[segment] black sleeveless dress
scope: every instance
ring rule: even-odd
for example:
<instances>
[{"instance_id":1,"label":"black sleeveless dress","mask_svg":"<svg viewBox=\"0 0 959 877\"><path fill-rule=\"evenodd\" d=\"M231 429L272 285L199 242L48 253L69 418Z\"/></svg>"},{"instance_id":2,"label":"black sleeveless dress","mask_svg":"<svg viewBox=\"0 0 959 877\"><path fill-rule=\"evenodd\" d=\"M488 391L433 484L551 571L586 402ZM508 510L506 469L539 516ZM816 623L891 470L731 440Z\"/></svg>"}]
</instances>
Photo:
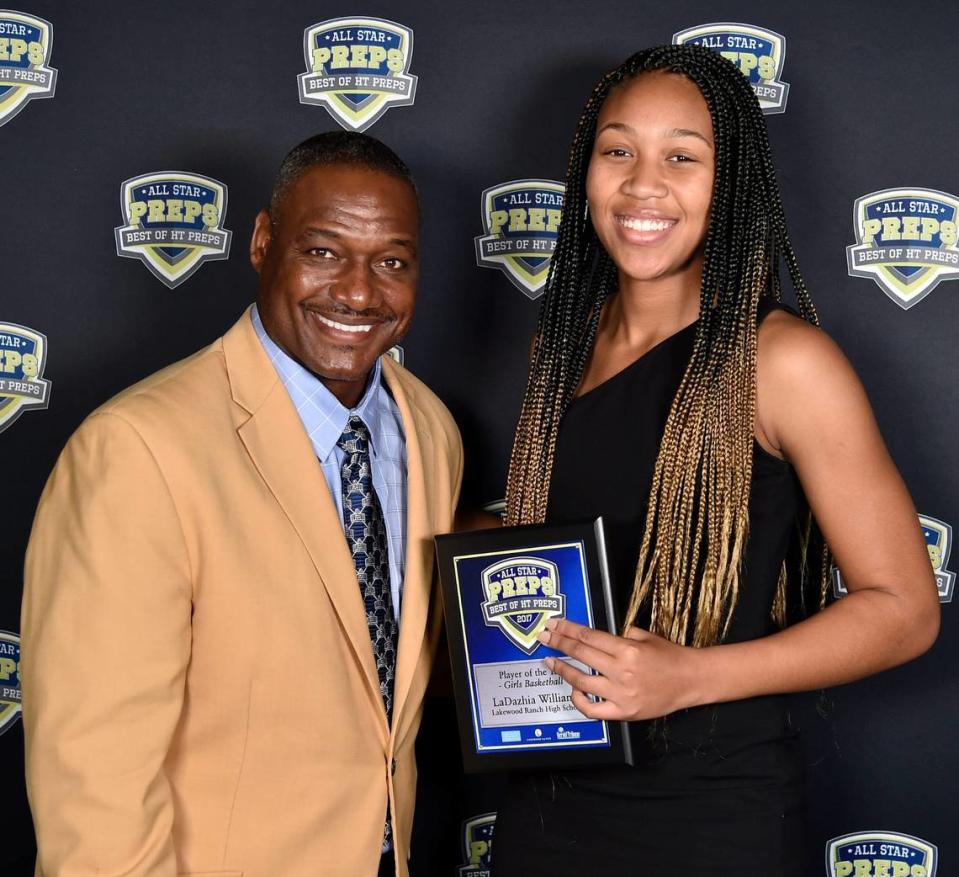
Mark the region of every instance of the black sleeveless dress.
<instances>
[{"instance_id":1,"label":"black sleeveless dress","mask_svg":"<svg viewBox=\"0 0 959 877\"><path fill-rule=\"evenodd\" d=\"M679 711L660 723L632 723L635 765L512 775L498 811L492 855L492 877L581 877L585 875L669 875L673 877L801 877L805 876L801 756L783 696L770 696ZM604 517L610 570L619 616L623 618L633 581L655 460L670 406L691 354L696 323L666 339L604 383L574 400L562 419L548 505L548 521L559 523ZM796 515L804 501L793 467L754 444L754 468L750 507L750 533L740 594L727 642L746 641L776 632L771 611L781 565L794 535ZM770 301L761 305L759 320L776 306Z\"/></svg>"}]
</instances>

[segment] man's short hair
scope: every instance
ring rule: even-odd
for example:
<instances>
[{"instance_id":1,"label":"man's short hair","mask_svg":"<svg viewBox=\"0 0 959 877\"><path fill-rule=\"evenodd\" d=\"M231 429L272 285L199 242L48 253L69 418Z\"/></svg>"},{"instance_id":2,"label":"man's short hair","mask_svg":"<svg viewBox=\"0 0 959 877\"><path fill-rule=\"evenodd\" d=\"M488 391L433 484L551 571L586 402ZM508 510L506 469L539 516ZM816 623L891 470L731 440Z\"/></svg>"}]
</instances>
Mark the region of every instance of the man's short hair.
<instances>
[{"instance_id":1,"label":"man's short hair","mask_svg":"<svg viewBox=\"0 0 959 877\"><path fill-rule=\"evenodd\" d=\"M270 199L270 212L275 222L278 215L278 210L286 194L301 176L313 167L340 164L353 165L384 173L402 180L409 184L419 207L418 191L409 168L392 150L378 139L363 133L344 131L330 131L311 137L293 148L283 159L275 179Z\"/></svg>"}]
</instances>

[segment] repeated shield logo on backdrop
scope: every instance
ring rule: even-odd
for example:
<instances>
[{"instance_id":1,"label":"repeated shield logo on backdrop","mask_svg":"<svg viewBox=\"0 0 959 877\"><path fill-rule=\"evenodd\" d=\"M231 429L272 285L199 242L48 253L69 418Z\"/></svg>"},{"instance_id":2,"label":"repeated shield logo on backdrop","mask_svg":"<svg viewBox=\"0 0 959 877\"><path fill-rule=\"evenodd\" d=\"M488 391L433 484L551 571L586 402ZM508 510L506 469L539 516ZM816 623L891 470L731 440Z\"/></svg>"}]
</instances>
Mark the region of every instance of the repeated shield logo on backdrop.
<instances>
[{"instance_id":1,"label":"repeated shield logo on backdrop","mask_svg":"<svg viewBox=\"0 0 959 877\"><path fill-rule=\"evenodd\" d=\"M782 81L781 77L785 59L785 38L776 32L750 24L720 22L694 26L674 34L672 42L676 44L693 43L713 50L734 63L749 81L765 114L776 114L785 112L789 89L789 84Z\"/></svg>"},{"instance_id":2,"label":"repeated shield logo on backdrop","mask_svg":"<svg viewBox=\"0 0 959 877\"><path fill-rule=\"evenodd\" d=\"M347 130L364 131L372 125L391 107L414 104L417 77L409 74L413 44L413 31L406 26L384 19L360 17L345 17L323 21L306 29L304 35L304 53L307 72L298 77L300 102L324 107Z\"/></svg>"},{"instance_id":3,"label":"repeated shield logo on backdrop","mask_svg":"<svg viewBox=\"0 0 959 877\"><path fill-rule=\"evenodd\" d=\"M477 265L497 268L505 273L517 288L533 300L541 294L548 278L549 263L556 247L565 197L565 185L556 181L541 179L523 179L510 181L487 189L481 195L481 214L483 234L474 239Z\"/></svg>"},{"instance_id":4,"label":"repeated shield logo on backdrop","mask_svg":"<svg viewBox=\"0 0 959 877\"><path fill-rule=\"evenodd\" d=\"M152 273L172 290L193 275L205 261L228 259L232 233L222 227L227 207L227 187L219 181L199 174L173 171L146 174L126 180L121 187L121 210L126 224L115 229L117 255L141 260Z\"/></svg>"},{"instance_id":5,"label":"repeated shield logo on backdrop","mask_svg":"<svg viewBox=\"0 0 959 877\"><path fill-rule=\"evenodd\" d=\"M922 301L943 280L959 277L959 248L957 244L957 215L959 199L949 193L926 188L891 188L870 193L856 199L852 216L857 244L847 247L848 273L852 276L870 278L900 307L907 310Z\"/></svg>"},{"instance_id":6,"label":"repeated shield logo on backdrop","mask_svg":"<svg viewBox=\"0 0 959 877\"><path fill-rule=\"evenodd\" d=\"M24 108L29 100L54 97L58 70L49 67L52 44L53 31L51 23L35 16L12 10L0 10L0 125L7 123Z\"/></svg>"},{"instance_id":7,"label":"repeated shield logo on backdrop","mask_svg":"<svg viewBox=\"0 0 959 877\"><path fill-rule=\"evenodd\" d=\"M827 844L826 861L826 870L828 877L859 877L863 875L887 875L891 877L936 877L938 853L936 846L914 836L893 832L869 831L844 835L833 839Z\"/></svg>"},{"instance_id":8,"label":"repeated shield logo on backdrop","mask_svg":"<svg viewBox=\"0 0 959 877\"><path fill-rule=\"evenodd\" d=\"M20 637L16 633L0 630L0 735L10 728L21 714L20 657Z\"/></svg>"},{"instance_id":9,"label":"repeated shield logo on backdrop","mask_svg":"<svg viewBox=\"0 0 959 877\"><path fill-rule=\"evenodd\" d=\"M27 327L13 323L0 323L0 432L8 428L24 411L32 408L45 409L49 405L50 382L43 378L47 354L47 340L45 335Z\"/></svg>"}]
</instances>

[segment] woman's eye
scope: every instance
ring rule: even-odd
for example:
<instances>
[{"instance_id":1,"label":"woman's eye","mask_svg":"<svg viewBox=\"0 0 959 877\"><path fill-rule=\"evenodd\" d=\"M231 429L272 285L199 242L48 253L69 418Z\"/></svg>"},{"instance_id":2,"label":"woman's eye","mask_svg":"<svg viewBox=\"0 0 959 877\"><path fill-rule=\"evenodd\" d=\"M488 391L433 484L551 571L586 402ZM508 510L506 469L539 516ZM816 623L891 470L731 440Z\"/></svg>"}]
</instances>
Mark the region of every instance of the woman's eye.
<instances>
[{"instance_id":1,"label":"woman's eye","mask_svg":"<svg viewBox=\"0 0 959 877\"><path fill-rule=\"evenodd\" d=\"M608 155L615 157L625 157L629 155L629 154L624 148L615 147L605 150L603 154Z\"/></svg>"},{"instance_id":2,"label":"woman's eye","mask_svg":"<svg viewBox=\"0 0 959 877\"><path fill-rule=\"evenodd\" d=\"M679 163L690 162L696 161L690 156L683 154L676 154L669 157L669 160Z\"/></svg>"}]
</instances>

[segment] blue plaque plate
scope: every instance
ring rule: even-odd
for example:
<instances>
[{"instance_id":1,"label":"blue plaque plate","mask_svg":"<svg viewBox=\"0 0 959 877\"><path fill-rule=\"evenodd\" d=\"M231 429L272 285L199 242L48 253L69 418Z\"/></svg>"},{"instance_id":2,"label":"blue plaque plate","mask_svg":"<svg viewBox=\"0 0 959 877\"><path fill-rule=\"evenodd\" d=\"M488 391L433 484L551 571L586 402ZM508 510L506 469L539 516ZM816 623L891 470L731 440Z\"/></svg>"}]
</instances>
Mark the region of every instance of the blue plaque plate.
<instances>
[{"instance_id":1,"label":"blue plaque plate","mask_svg":"<svg viewBox=\"0 0 959 877\"><path fill-rule=\"evenodd\" d=\"M442 586L464 765L468 772L533 767L555 767L605 763L631 763L627 724L585 718L572 703L570 685L546 667L544 660L550 656L575 663L585 673L591 670L543 644L537 638L550 618L564 618L590 627L616 631L603 542L602 519L583 524L526 526L447 534L435 538Z\"/></svg>"}]
</instances>

